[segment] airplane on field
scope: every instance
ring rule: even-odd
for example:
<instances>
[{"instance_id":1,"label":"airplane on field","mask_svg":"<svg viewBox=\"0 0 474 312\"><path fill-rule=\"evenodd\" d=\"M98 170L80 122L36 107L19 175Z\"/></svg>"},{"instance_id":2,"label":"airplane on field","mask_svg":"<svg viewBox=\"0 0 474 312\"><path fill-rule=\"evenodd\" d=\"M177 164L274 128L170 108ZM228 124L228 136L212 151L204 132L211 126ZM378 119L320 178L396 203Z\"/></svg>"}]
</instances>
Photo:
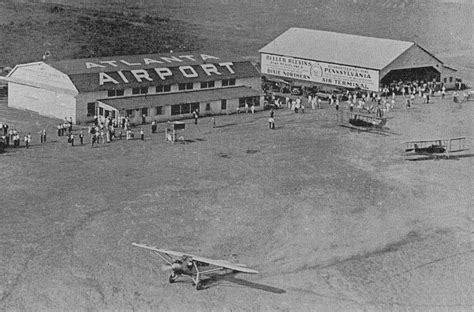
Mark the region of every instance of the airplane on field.
<instances>
[{"instance_id":1,"label":"airplane on field","mask_svg":"<svg viewBox=\"0 0 474 312\"><path fill-rule=\"evenodd\" d=\"M355 130L368 132L372 132L380 134L385 134L389 128L383 127L386 125L388 118L381 117L353 112L346 112L346 121L340 123L340 126L350 128Z\"/></svg>"},{"instance_id":2,"label":"airplane on field","mask_svg":"<svg viewBox=\"0 0 474 312\"><path fill-rule=\"evenodd\" d=\"M259 272L257 271L246 267L246 265L233 263L223 260L215 260L176 251L161 249L143 244L133 243L131 245L149 250L157 255L163 260L165 261L171 270L171 274L169 278L169 283L174 283L178 277L185 276L189 276L192 280L197 290L202 289L202 281L201 276L220 271L229 271L235 273L239 272L243 273L256 274ZM208 269L202 270L200 269L204 267L209 267Z\"/></svg>"},{"instance_id":3,"label":"airplane on field","mask_svg":"<svg viewBox=\"0 0 474 312\"><path fill-rule=\"evenodd\" d=\"M437 159L441 157L447 159L450 157L450 153L456 153L468 150L465 145L466 137L458 137L456 138L441 139L431 140L427 140L413 141L405 142L406 146L405 152L407 156L426 156Z\"/></svg>"}]
</instances>

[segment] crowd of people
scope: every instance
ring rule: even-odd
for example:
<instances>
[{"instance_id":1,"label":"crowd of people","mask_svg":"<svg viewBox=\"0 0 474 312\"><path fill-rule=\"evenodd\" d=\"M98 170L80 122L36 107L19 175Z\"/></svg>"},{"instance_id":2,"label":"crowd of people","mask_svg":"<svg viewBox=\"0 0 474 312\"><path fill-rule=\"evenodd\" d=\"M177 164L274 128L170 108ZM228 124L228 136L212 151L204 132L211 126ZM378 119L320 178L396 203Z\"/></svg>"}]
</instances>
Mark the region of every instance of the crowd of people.
<instances>
[{"instance_id":1,"label":"crowd of people","mask_svg":"<svg viewBox=\"0 0 474 312\"><path fill-rule=\"evenodd\" d=\"M5 148L13 147L14 148L19 148L21 145L22 138L26 148L29 148L32 138L31 133L27 132L22 136L19 131L15 128L10 127L7 123L0 122L0 134L1 142L0 140L2 150ZM45 130L41 130L41 141L46 140L46 134ZM43 132L44 134L44 140L43 137Z\"/></svg>"},{"instance_id":2,"label":"crowd of people","mask_svg":"<svg viewBox=\"0 0 474 312\"><path fill-rule=\"evenodd\" d=\"M268 120L270 129L275 129L274 109L286 107L295 113L305 113L305 102L313 110L322 108L322 100L326 102L338 112L343 104L351 112L356 111L362 113L373 113L378 117L382 117L396 106L395 96L401 96L406 108L411 108L417 99L422 99L423 104L429 104L434 95L444 98L447 96L445 85L439 83L418 81L398 81L380 88L379 92L371 92L358 90L352 91L325 93L314 91L306 91L303 96L292 97L286 96L285 98L271 93L266 97L271 106L270 118ZM126 140L136 139L128 117L121 117L117 119L112 117L94 116L94 122L88 127L89 141L92 148L97 144L109 143L117 139L121 140L125 136ZM0 126L0 147L5 148L11 147L16 148L20 147L23 140L25 148L30 148L32 137L30 133L21 134L18 130L3 122ZM64 118L64 122L57 124L57 137L67 136L67 142L74 146L75 142L75 135L73 131L73 119ZM462 92L455 90L452 94L452 99L455 103L465 100L470 100L471 92ZM46 128L39 132L41 145L47 142ZM253 104L250 106L245 102L244 112L255 114L255 108ZM81 129L78 135L80 145L84 145L84 130ZM157 123L154 119L151 123L151 133L157 133ZM139 139L144 140L144 132L143 127L138 129ZM196 125L199 117L199 111L193 111L193 117ZM215 127L215 116L212 120L213 127ZM237 113L241 113L241 108L237 108ZM306 96L306 100L301 99Z\"/></svg>"}]
</instances>

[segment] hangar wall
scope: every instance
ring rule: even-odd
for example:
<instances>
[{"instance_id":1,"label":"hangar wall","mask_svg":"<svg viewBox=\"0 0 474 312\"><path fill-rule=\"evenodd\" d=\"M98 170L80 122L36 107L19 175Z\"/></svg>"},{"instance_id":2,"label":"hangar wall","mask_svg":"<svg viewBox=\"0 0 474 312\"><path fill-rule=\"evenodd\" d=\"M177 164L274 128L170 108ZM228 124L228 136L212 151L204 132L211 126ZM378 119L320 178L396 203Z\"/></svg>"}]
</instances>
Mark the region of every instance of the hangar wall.
<instances>
[{"instance_id":1,"label":"hangar wall","mask_svg":"<svg viewBox=\"0 0 474 312\"><path fill-rule=\"evenodd\" d=\"M436 71L441 72L443 66L442 62L437 59L421 48L415 44L397 58L391 63L380 71L380 79L387 75L391 70L404 69L414 68L429 67L433 67Z\"/></svg>"},{"instance_id":2,"label":"hangar wall","mask_svg":"<svg viewBox=\"0 0 474 312\"><path fill-rule=\"evenodd\" d=\"M30 86L9 82L9 89L8 106L11 107L21 109L25 109L37 112L42 115L53 117L61 119L72 117L74 121L76 118L76 108L74 96L41 88Z\"/></svg>"}]
</instances>

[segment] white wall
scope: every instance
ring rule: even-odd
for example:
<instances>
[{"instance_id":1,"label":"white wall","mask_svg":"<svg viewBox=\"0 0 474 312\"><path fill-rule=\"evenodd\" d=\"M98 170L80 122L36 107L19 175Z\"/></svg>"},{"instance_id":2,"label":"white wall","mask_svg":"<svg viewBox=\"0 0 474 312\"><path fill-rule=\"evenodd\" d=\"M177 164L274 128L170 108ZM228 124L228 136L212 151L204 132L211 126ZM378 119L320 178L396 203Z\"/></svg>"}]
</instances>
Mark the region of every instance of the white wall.
<instances>
[{"instance_id":1,"label":"white wall","mask_svg":"<svg viewBox=\"0 0 474 312\"><path fill-rule=\"evenodd\" d=\"M76 121L76 115L75 98L73 95L61 93L40 88L13 83L9 82L8 106L11 107L21 109L26 109L37 112L41 115L59 118L62 119L71 117Z\"/></svg>"}]
</instances>

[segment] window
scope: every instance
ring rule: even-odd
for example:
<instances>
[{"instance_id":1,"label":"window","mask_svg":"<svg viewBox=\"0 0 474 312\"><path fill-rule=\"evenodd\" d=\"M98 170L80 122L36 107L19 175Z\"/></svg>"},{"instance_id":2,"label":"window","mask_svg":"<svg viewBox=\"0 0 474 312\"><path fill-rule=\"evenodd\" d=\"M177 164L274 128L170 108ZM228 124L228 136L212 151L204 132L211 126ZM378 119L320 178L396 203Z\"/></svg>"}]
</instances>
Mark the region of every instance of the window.
<instances>
[{"instance_id":1,"label":"window","mask_svg":"<svg viewBox=\"0 0 474 312\"><path fill-rule=\"evenodd\" d=\"M90 117L95 115L96 113L96 106L95 102L89 102L91 103L87 103L87 117Z\"/></svg>"},{"instance_id":2,"label":"window","mask_svg":"<svg viewBox=\"0 0 474 312\"><path fill-rule=\"evenodd\" d=\"M176 115L187 114L191 113L195 110L199 110L199 103L183 103L185 104L180 104L172 105L171 108L171 115Z\"/></svg>"},{"instance_id":3,"label":"window","mask_svg":"<svg viewBox=\"0 0 474 312\"><path fill-rule=\"evenodd\" d=\"M199 104L200 103L191 103L191 112L198 111L198 113L200 109Z\"/></svg>"},{"instance_id":4,"label":"window","mask_svg":"<svg viewBox=\"0 0 474 312\"><path fill-rule=\"evenodd\" d=\"M130 117L134 115L133 110L126 110L126 116Z\"/></svg>"},{"instance_id":5,"label":"window","mask_svg":"<svg viewBox=\"0 0 474 312\"><path fill-rule=\"evenodd\" d=\"M181 83L178 85L178 89L181 90L192 90L193 88L193 83Z\"/></svg>"},{"instance_id":6,"label":"window","mask_svg":"<svg viewBox=\"0 0 474 312\"><path fill-rule=\"evenodd\" d=\"M179 115L181 111L181 105L179 104L175 105L172 105L171 108L171 115Z\"/></svg>"},{"instance_id":7,"label":"window","mask_svg":"<svg viewBox=\"0 0 474 312\"><path fill-rule=\"evenodd\" d=\"M162 86L157 86L156 89L156 93L169 92L171 91L171 85L160 85Z\"/></svg>"},{"instance_id":8,"label":"window","mask_svg":"<svg viewBox=\"0 0 474 312\"><path fill-rule=\"evenodd\" d=\"M155 115L162 115L162 107L160 106L156 107L155 108Z\"/></svg>"},{"instance_id":9,"label":"window","mask_svg":"<svg viewBox=\"0 0 474 312\"><path fill-rule=\"evenodd\" d=\"M144 116L148 116L148 108L142 108L141 111L141 115Z\"/></svg>"},{"instance_id":10,"label":"window","mask_svg":"<svg viewBox=\"0 0 474 312\"><path fill-rule=\"evenodd\" d=\"M260 97L256 96L257 97L249 97L239 98L239 107L245 107L245 103L247 103L248 107L250 107L253 105L257 107L258 106L260 106Z\"/></svg>"},{"instance_id":11,"label":"window","mask_svg":"<svg viewBox=\"0 0 474 312\"><path fill-rule=\"evenodd\" d=\"M210 111L211 110L211 106L210 103L206 103L206 111Z\"/></svg>"},{"instance_id":12,"label":"window","mask_svg":"<svg viewBox=\"0 0 474 312\"><path fill-rule=\"evenodd\" d=\"M116 90L108 90L108 97L123 96L124 94L124 90L122 89L118 89Z\"/></svg>"},{"instance_id":13,"label":"window","mask_svg":"<svg viewBox=\"0 0 474 312\"><path fill-rule=\"evenodd\" d=\"M99 115L103 116L104 114L104 109L101 107L99 107Z\"/></svg>"},{"instance_id":14,"label":"window","mask_svg":"<svg viewBox=\"0 0 474 312\"><path fill-rule=\"evenodd\" d=\"M134 87L136 88L132 88L132 93L133 95L142 94L147 94L148 92L148 87Z\"/></svg>"},{"instance_id":15,"label":"window","mask_svg":"<svg viewBox=\"0 0 474 312\"><path fill-rule=\"evenodd\" d=\"M213 81L209 81L207 82L201 82L201 88L211 88L215 87L215 82Z\"/></svg>"},{"instance_id":16,"label":"window","mask_svg":"<svg viewBox=\"0 0 474 312\"><path fill-rule=\"evenodd\" d=\"M181 104L181 114L187 114L191 112L190 108L190 104Z\"/></svg>"},{"instance_id":17,"label":"window","mask_svg":"<svg viewBox=\"0 0 474 312\"><path fill-rule=\"evenodd\" d=\"M253 100L254 106L260 106L260 97L258 96L254 97Z\"/></svg>"},{"instance_id":18,"label":"window","mask_svg":"<svg viewBox=\"0 0 474 312\"><path fill-rule=\"evenodd\" d=\"M236 84L236 80L234 79L225 79L223 80L222 81L222 86L231 86Z\"/></svg>"},{"instance_id":19,"label":"window","mask_svg":"<svg viewBox=\"0 0 474 312\"><path fill-rule=\"evenodd\" d=\"M245 107L245 105L247 98L239 98L239 106L240 108Z\"/></svg>"},{"instance_id":20,"label":"window","mask_svg":"<svg viewBox=\"0 0 474 312\"><path fill-rule=\"evenodd\" d=\"M447 78L446 77L443 79L444 83L447 83Z\"/></svg>"},{"instance_id":21,"label":"window","mask_svg":"<svg viewBox=\"0 0 474 312\"><path fill-rule=\"evenodd\" d=\"M221 110L226 110L227 108L227 101L228 100L224 99L222 100L221 101Z\"/></svg>"},{"instance_id":22,"label":"window","mask_svg":"<svg viewBox=\"0 0 474 312\"><path fill-rule=\"evenodd\" d=\"M449 82L452 83L453 81L453 77L449 77Z\"/></svg>"}]
</instances>

